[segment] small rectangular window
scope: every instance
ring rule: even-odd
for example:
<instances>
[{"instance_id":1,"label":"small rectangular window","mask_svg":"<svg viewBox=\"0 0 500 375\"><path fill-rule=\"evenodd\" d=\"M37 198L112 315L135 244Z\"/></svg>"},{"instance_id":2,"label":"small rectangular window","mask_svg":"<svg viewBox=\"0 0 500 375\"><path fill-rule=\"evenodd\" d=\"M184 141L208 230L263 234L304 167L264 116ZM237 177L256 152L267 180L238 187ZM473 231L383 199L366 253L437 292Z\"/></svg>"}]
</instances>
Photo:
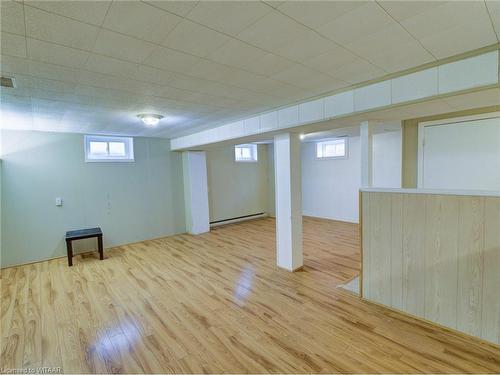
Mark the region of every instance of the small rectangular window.
<instances>
[{"instance_id":1,"label":"small rectangular window","mask_svg":"<svg viewBox=\"0 0 500 375\"><path fill-rule=\"evenodd\" d=\"M257 145L255 144L244 144L240 145L236 145L235 148L235 161L238 162L257 162L258 158L257 151Z\"/></svg>"},{"instance_id":2,"label":"small rectangular window","mask_svg":"<svg viewBox=\"0 0 500 375\"><path fill-rule=\"evenodd\" d=\"M133 138L129 137L99 136L89 135L85 135L84 139L85 149L85 162L134 162Z\"/></svg>"},{"instance_id":3,"label":"small rectangular window","mask_svg":"<svg viewBox=\"0 0 500 375\"><path fill-rule=\"evenodd\" d=\"M333 140L321 141L316 143L316 157L319 159L324 159L347 158L347 149L348 147L347 138L338 138Z\"/></svg>"}]
</instances>

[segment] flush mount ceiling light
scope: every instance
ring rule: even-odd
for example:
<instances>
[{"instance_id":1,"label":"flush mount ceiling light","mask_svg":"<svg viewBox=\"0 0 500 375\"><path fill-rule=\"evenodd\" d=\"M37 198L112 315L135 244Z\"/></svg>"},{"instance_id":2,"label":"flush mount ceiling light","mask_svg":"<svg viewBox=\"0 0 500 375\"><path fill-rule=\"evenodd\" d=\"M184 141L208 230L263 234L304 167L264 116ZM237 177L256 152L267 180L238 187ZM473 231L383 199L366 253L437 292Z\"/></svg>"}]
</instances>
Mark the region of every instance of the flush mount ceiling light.
<instances>
[{"instance_id":1,"label":"flush mount ceiling light","mask_svg":"<svg viewBox=\"0 0 500 375\"><path fill-rule=\"evenodd\" d=\"M146 126L154 126L158 124L159 122L164 116L156 114L140 114L136 116L139 117Z\"/></svg>"}]
</instances>

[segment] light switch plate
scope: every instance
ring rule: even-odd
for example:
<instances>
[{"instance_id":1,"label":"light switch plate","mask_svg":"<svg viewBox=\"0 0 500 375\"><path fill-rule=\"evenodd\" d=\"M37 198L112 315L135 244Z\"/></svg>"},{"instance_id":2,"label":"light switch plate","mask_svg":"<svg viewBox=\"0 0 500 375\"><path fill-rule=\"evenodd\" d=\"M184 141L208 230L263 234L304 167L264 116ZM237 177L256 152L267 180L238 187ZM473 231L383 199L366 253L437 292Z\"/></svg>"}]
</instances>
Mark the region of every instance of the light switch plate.
<instances>
[{"instance_id":1,"label":"light switch plate","mask_svg":"<svg viewBox=\"0 0 500 375\"><path fill-rule=\"evenodd\" d=\"M56 206L62 206L62 198L60 197L56 197L55 202L56 200Z\"/></svg>"}]
</instances>

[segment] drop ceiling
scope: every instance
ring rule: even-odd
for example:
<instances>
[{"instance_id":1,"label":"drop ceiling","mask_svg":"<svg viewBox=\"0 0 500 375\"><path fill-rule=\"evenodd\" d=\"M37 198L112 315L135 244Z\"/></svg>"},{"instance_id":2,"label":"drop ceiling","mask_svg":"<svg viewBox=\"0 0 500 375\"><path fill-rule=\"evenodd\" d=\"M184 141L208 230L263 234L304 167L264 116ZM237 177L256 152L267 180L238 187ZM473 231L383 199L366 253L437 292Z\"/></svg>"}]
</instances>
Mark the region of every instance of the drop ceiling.
<instances>
[{"instance_id":1,"label":"drop ceiling","mask_svg":"<svg viewBox=\"0 0 500 375\"><path fill-rule=\"evenodd\" d=\"M15 78L16 88L1 88L1 126L6 128L89 133L122 134L171 138L187 134L369 80L497 43L500 35L500 1L439 2L435 1L322 1L252 1L27 1L1 1L1 74ZM145 128L135 115L147 111L166 116L156 128Z\"/></svg>"}]
</instances>

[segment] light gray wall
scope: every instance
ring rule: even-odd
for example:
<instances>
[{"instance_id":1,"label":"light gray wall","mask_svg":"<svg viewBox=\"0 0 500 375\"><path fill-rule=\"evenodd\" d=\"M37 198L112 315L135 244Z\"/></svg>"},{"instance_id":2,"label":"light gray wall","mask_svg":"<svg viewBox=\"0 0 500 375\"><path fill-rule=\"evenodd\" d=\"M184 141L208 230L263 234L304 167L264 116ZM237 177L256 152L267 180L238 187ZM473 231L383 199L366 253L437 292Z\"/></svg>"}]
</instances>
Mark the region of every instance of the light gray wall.
<instances>
[{"instance_id":1,"label":"light gray wall","mask_svg":"<svg viewBox=\"0 0 500 375\"><path fill-rule=\"evenodd\" d=\"M134 138L135 163L84 163L83 135L60 133L46 133L30 131L10 131L2 130L3 163L1 172L2 230L2 267L60 256L66 254L64 238L65 231L96 226L100 226L104 233L104 245L107 247L160 237L185 231L181 154L169 151L169 141L164 139ZM78 249L95 248L95 241L89 240ZM55 197L63 197L63 207L55 207Z\"/></svg>"},{"instance_id":2,"label":"light gray wall","mask_svg":"<svg viewBox=\"0 0 500 375\"><path fill-rule=\"evenodd\" d=\"M235 162L234 155L234 146L225 146L208 150L207 153L207 163L209 198L210 218L211 222L260 213L267 212L268 178L268 162L267 149L266 145L258 145L258 162L254 163L242 162Z\"/></svg>"}]
</instances>

